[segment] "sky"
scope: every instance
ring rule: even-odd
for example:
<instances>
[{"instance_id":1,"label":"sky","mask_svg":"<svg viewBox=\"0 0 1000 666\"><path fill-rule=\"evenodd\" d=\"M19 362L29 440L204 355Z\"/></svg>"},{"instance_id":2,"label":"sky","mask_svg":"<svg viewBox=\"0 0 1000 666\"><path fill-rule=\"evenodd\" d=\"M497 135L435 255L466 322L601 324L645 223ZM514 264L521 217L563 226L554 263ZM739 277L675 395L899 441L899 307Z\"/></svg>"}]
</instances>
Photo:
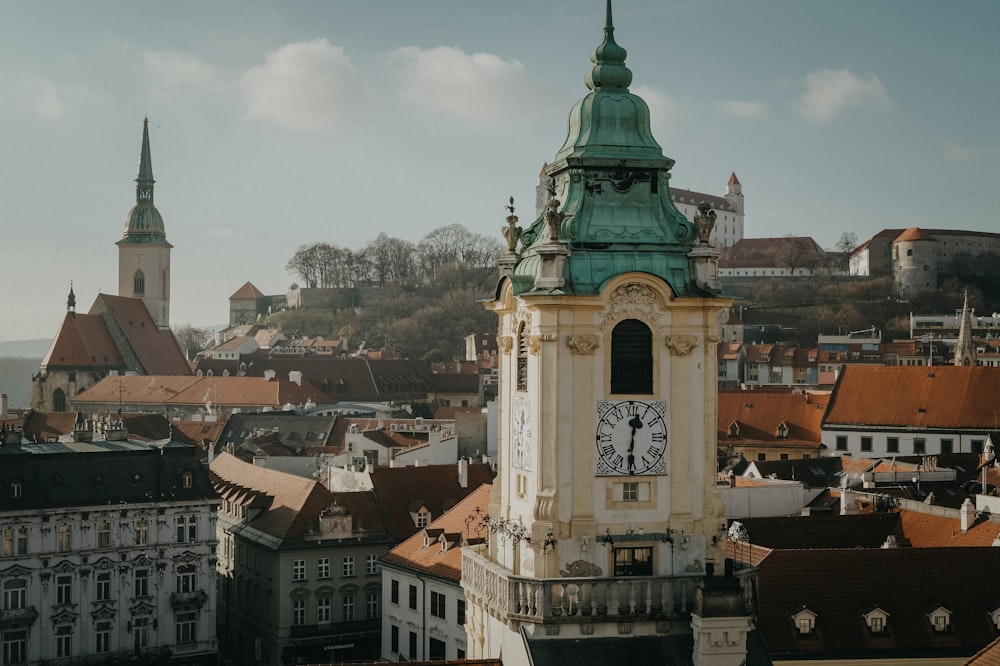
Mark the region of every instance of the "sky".
<instances>
[{"instance_id":1,"label":"sky","mask_svg":"<svg viewBox=\"0 0 1000 666\"><path fill-rule=\"evenodd\" d=\"M134 194L143 118L149 118L156 205L163 216L172 250L171 324L207 327L228 322L228 297L248 280L267 294L283 293L296 278L284 266L299 246L323 241L358 250L381 232L415 242L437 228L457 223L498 238L510 195L524 224L534 218L534 191L542 164L552 159L565 140L568 111L584 94L591 53L602 39L605 0L310 0L262 2L257 0L49 2L5 0L0 9L0 342L54 336L62 319L71 281L82 312L99 293L117 292L117 247ZM746 237L810 236L830 250L845 231L865 240L884 228L924 227L1000 231L999 51L995 40L1000 4L992 0L932 1L922 0L615 0L615 40L627 50L633 90L651 109L654 136L675 164L671 186L722 195L731 171L744 185Z\"/></svg>"}]
</instances>

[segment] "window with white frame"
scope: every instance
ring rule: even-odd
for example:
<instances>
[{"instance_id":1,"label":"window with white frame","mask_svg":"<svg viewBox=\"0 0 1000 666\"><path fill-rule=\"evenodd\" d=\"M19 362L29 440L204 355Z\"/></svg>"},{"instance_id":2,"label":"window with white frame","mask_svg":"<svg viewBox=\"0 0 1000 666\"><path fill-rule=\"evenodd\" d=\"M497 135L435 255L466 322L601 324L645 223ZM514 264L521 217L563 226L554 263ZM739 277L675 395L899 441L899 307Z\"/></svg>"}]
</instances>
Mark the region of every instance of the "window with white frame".
<instances>
[{"instance_id":1,"label":"window with white frame","mask_svg":"<svg viewBox=\"0 0 1000 666\"><path fill-rule=\"evenodd\" d=\"M66 553L72 551L72 526L68 524L61 524L57 526L57 552L62 553Z\"/></svg>"},{"instance_id":2,"label":"window with white frame","mask_svg":"<svg viewBox=\"0 0 1000 666\"><path fill-rule=\"evenodd\" d=\"M111 545L111 526L109 521L105 520L99 520L97 523L97 548L102 549L108 549Z\"/></svg>"},{"instance_id":3,"label":"window with white frame","mask_svg":"<svg viewBox=\"0 0 1000 666\"><path fill-rule=\"evenodd\" d=\"M175 517L176 539L177 543L194 543L197 539L197 517L193 515L180 515Z\"/></svg>"},{"instance_id":4,"label":"window with white frame","mask_svg":"<svg viewBox=\"0 0 1000 666\"><path fill-rule=\"evenodd\" d=\"M322 579L330 578L330 558L319 558L317 562L317 578Z\"/></svg>"},{"instance_id":5,"label":"window with white frame","mask_svg":"<svg viewBox=\"0 0 1000 666\"><path fill-rule=\"evenodd\" d=\"M317 600L317 622L320 624L327 624L331 622L331 597L319 597Z\"/></svg>"},{"instance_id":6,"label":"window with white frame","mask_svg":"<svg viewBox=\"0 0 1000 666\"><path fill-rule=\"evenodd\" d=\"M344 556L342 564L342 576L347 577L354 576L355 572L355 563L354 556Z\"/></svg>"},{"instance_id":7,"label":"window with white frame","mask_svg":"<svg viewBox=\"0 0 1000 666\"><path fill-rule=\"evenodd\" d=\"M27 631L5 631L2 633L3 639L3 663L7 664L18 663L27 661Z\"/></svg>"},{"instance_id":8,"label":"window with white frame","mask_svg":"<svg viewBox=\"0 0 1000 666\"><path fill-rule=\"evenodd\" d=\"M148 524L146 520L140 519L135 522L134 537L135 545L148 545Z\"/></svg>"},{"instance_id":9,"label":"window with white frame","mask_svg":"<svg viewBox=\"0 0 1000 666\"><path fill-rule=\"evenodd\" d=\"M377 574L379 570L378 565L378 558L377 554L366 554L366 574L370 575Z\"/></svg>"},{"instance_id":10,"label":"window with white frame","mask_svg":"<svg viewBox=\"0 0 1000 666\"><path fill-rule=\"evenodd\" d=\"M72 575L61 575L56 578L56 601L57 605L68 605L72 603Z\"/></svg>"},{"instance_id":11,"label":"window with white frame","mask_svg":"<svg viewBox=\"0 0 1000 666\"><path fill-rule=\"evenodd\" d=\"M637 502L639 499L639 482L624 482L622 490L622 500L626 502Z\"/></svg>"},{"instance_id":12,"label":"window with white frame","mask_svg":"<svg viewBox=\"0 0 1000 666\"><path fill-rule=\"evenodd\" d=\"M430 522L430 512L425 508L421 508L416 517L416 527L426 527Z\"/></svg>"},{"instance_id":13,"label":"window with white frame","mask_svg":"<svg viewBox=\"0 0 1000 666\"><path fill-rule=\"evenodd\" d=\"M294 599L292 603L292 626L300 626L305 624L305 599Z\"/></svg>"},{"instance_id":14,"label":"window with white frame","mask_svg":"<svg viewBox=\"0 0 1000 666\"><path fill-rule=\"evenodd\" d=\"M138 597L149 597L149 570L145 568L139 568L134 571L133 584L133 596Z\"/></svg>"},{"instance_id":15,"label":"window with white frame","mask_svg":"<svg viewBox=\"0 0 1000 666\"><path fill-rule=\"evenodd\" d=\"M8 526L3 529L3 540L2 551L4 557L8 557L24 555L27 553L27 530L26 526L20 525Z\"/></svg>"},{"instance_id":16,"label":"window with white frame","mask_svg":"<svg viewBox=\"0 0 1000 666\"><path fill-rule=\"evenodd\" d=\"M56 656L61 658L70 657L72 654L72 625L60 625L55 628L55 636Z\"/></svg>"},{"instance_id":17,"label":"window with white frame","mask_svg":"<svg viewBox=\"0 0 1000 666\"><path fill-rule=\"evenodd\" d=\"M111 621L101 621L96 623L95 630L95 653L105 653L110 652Z\"/></svg>"},{"instance_id":18,"label":"window with white frame","mask_svg":"<svg viewBox=\"0 0 1000 666\"><path fill-rule=\"evenodd\" d=\"M293 561L292 568L292 581L301 581L306 579L306 561L303 559L297 559Z\"/></svg>"},{"instance_id":19,"label":"window with white frame","mask_svg":"<svg viewBox=\"0 0 1000 666\"><path fill-rule=\"evenodd\" d=\"M353 594L345 594L343 597L343 602L342 606L343 614L342 620L346 621L353 621L355 618L355 598Z\"/></svg>"},{"instance_id":20,"label":"window with white frame","mask_svg":"<svg viewBox=\"0 0 1000 666\"><path fill-rule=\"evenodd\" d=\"M197 587L197 578L195 565L189 564L187 565L181 565L177 567L176 584L176 593L188 593L196 591Z\"/></svg>"},{"instance_id":21,"label":"window with white frame","mask_svg":"<svg viewBox=\"0 0 1000 666\"><path fill-rule=\"evenodd\" d=\"M177 644L193 643L197 641L197 612L185 612L176 614L176 640Z\"/></svg>"},{"instance_id":22,"label":"window with white frame","mask_svg":"<svg viewBox=\"0 0 1000 666\"><path fill-rule=\"evenodd\" d=\"M134 617L132 621L133 644L134 650L139 651L148 648L149 644L149 617Z\"/></svg>"},{"instance_id":23,"label":"window with white frame","mask_svg":"<svg viewBox=\"0 0 1000 666\"><path fill-rule=\"evenodd\" d=\"M95 599L98 601L106 601L110 600L111 580L111 571L98 571L95 576Z\"/></svg>"},{"instance_id":24,"label":"window with white frame","mask_svg":"<svg viewBox=\"0 0 1000 666\"><path fill-rule=\"evenodd\" d=\"M376 590L369 590L366 595L366 615L367 619L375 619L379 617L379 607L380 593Z\"/></svg>"},{"instance_id":25,"label":"window with white frame","mask_svg":"<svg viewBox=\"0 0 1000 666\"><path fill-rule=\"evenodd\" d=\"M4 583L4 603L3 610L7 611L24 609L26 602L26 581L23 579L12 579Z\"/></svg>"}]
</instances>

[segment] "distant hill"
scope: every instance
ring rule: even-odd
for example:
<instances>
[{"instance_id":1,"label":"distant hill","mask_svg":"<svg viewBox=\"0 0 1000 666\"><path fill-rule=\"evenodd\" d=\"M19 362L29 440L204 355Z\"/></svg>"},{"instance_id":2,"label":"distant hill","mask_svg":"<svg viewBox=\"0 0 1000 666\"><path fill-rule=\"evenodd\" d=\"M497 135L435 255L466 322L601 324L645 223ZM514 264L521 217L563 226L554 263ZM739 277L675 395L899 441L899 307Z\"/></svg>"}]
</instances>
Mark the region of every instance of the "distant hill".
<instances>
[{"instance_id":1,"label":"distant hill","mask_svg":"<svg viewBox=\"0 0 1000 666\"><path fill-rule=\"evenodd\" d=\"M41 360L48 349L51 340L47 338L39 339L8 341L0 341L0 358L6 357L23 358L31 358Z\"/></svg>"},{"instance_id":2,"label":"distant hill","mask_svg":"<svg viewBox=\"0 0 1000 666\"><path fill-rule=\"evenodd\" d=\"M8 395L8 403L11 408L25 408L30 406L31 400L31 377L38 372L42 357L34 358L26 358L4 357L0 356L0 392Z\"/></svg>"}]
</instances>

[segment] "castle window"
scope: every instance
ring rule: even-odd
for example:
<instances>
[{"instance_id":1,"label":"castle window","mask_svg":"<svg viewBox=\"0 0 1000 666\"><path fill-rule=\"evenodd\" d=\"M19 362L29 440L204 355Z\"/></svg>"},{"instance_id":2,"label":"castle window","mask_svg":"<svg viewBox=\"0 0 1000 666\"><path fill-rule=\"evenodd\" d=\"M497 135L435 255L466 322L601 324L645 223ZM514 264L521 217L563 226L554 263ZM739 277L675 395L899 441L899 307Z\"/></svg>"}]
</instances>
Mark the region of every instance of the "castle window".
<instances>
[{"instance_id":1,"label":"castle window","mask_svg":"<svg viewBox=\"0 0 1000 666\"><path fill-rule=\"evenodd\" d=\"M614 549L614 576L652 576L652 547L646 546L640 547L623 547Z\"/></svg>"},{"instance_id":2,"label":"castle window","mask_svg":"<svg viewBox=\"0 0 1000 666\"><path fill-rule=\"evenodd\" d=\"M528 353L527 344L523 322L518 327L516 358L516 389L519 391L527 391L527 359Z\"/></svg>"},{"instance_id":3,"label":"castle window","mask_svg":"<svg viewBox=\"0 0 1000 666\"><path fill-rule=\"evenodd\" d=\"M65 412L67 408L66 394L61 388L57 388L53 393L52 401L53 403L53 410L57 412Z\"/></svg>"},{"instance_id":4,"label":"castle window","mask_svg":"<svg viewBox=\"0 0 1000 666\"><path fill-rule=\"evenodd\" d=\"M133 281L134 285L133 288L135 296L140 296L144 295L145 291L145 280L143 272L141 270L137 270L134 275Z\"/></svg>"},{"instance_id":5,"label":"castle window","mask_svg":"<svg viewBox=\"0 0 1000 666\"><path fill-rule=\"evenodd\" d=\"M650 330L643 322L633 319L626 319L616 325L612 332L611 353L611 394L653 394L653 376L652 335Z\"/></svg>"}]
</instances>

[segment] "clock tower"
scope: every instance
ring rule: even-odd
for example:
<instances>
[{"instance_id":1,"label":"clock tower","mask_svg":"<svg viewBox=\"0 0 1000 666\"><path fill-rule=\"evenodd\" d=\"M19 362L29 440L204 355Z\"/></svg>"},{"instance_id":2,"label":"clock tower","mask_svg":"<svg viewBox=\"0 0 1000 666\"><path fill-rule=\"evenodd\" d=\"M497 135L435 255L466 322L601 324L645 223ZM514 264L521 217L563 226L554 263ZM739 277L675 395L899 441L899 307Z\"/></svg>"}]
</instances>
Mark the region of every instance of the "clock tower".
<instances>
[{"instance_id":1,"label":"clock tower","mask_svg":"<svg viewBox=\"0 0 1000 666\"><path fill-rule=\"evenodd\" d=\"M738 664L744 659L748 620L742 583L724 563L725 510L716 486L717 324L719 311L731 303L717 293L716 250L709 242L715 214L705 205L693 221L685 218L671 202L669 184L673 163L652 136L647 103L629 91L632 75L625 63L626 51L616 43L609 0L603 40L591 56L593 64L585 79L589 92L570 112L567 139L545 169L552 185L544 212L522 230L512 207L503 231L509 250L499 261L502 277L489 307L499 316L500 384L498 397L499 469L487 513L469 527L488 534L487 544L464 550L462 583L471 604L467 627L471 657L502 657L505 663L544 663L547 654L569 655L573 649L594 650L623 640L632 649L689 650L694 664Z\"/></svg>"}]
</instances>

